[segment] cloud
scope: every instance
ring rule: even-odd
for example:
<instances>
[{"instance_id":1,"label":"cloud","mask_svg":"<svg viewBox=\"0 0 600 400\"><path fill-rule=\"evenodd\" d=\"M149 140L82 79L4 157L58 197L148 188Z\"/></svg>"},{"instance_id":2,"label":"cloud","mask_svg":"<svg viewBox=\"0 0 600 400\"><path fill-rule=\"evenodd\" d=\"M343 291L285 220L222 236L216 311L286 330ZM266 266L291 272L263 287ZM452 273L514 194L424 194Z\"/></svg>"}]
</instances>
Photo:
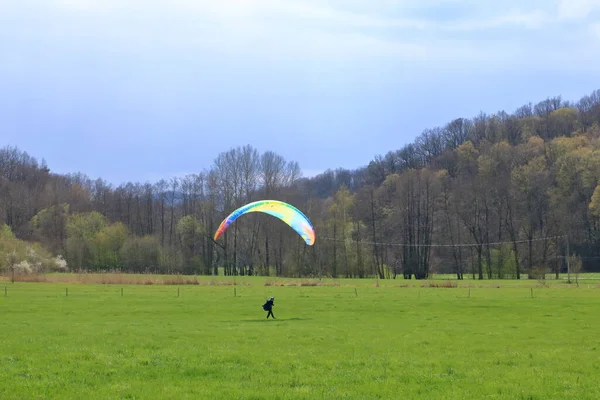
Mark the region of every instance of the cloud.
<instances>
[{"instance_id":1,"label":"cloud","mask_svg":"<svg viewBox=\"0 0 600 400\"><path fill-rule=\"evenodd\" d=\"M554 60L554 44L527 38L545 30L557 37L561 29L560 22L588 16L596 6L596 0L572 0L553 3L546 0L535 0L527 6L516 0L507 0L500 4L468 0L171 0L47 0L55 8L78 19L78 15L85 14L85 27L78 21L79 29L89 30L94 40L114 44L114 48L134 48L141 52L159 49L193 52L208 50L216 54L227 54L244 59L250 64L254 61L266 63L274 68L283 63L293 64L304 63L316 68L338 62L366 71L368 65L384 68L426 68L433 70L464 68L465 61L472 68L515 67L527 65L530 54L537 53L540 65L545 57ZM435 7L448 7L462 10L459 16L449 17ZM63 38L77 38L76 29L65 23ZM584 35L571 29L568 35ZM573 64L569 68L582 68Z\"/></svg>"},{"instance_id":2,"label":"cloud","mask_svg":"<svg viewBox=\"0 0 600 400\"><path fill-rule=\"evenodd\" d=\"M584 19L590 15L594 11L600 9L600 3L596 0L560 0L558 7L558 19L563 20Z\"/></svg>"},{"instance_id":3,"label":"cloud","mask_svg":"<svg viewBox=\"0 0 600 400\"><path fill-rule=\"evenodd\" d=\"M501 11L491 16L476 15L459 20L410 16L410 8L422 8L445 4L476 4L468 0L437 0L426 2L411 0L403 2L369 1L370 6L354 7L349 6L352 2L345 1L336 7L332 6L330 1L318 0L222 0L218 2L199 0L195 1L181 0L173 0L171 7L180 11L209 13L216 17L224 19L234 18L249 23L258 21L274 25L279 18L298 23L324 23L328 28L332 26L353 29L381 29L449 32L460 31L488 30L492 28L509 27L539 28L542 24L552 19L545 11L538 9L523 11L517 8ZM392 5L399 5L408 8L408 12L400 12ZM390 16L390 12L395 10L394 14L401 14L402 16Z\"/></svg>"},{"instance_id":4,"label":"cloud","mask_svg":"<svg viewBox=\"0 0 600 400\"><path fill-rule=\"evenodd\" d=\"M275 26L292 21L298 23L323 23L327 27L338 27L354 29L401 29L423 31L461 31L482 30L505 26L539 27L540 22L546 22L549 18L542 10L523 11L516 9L486 17L476 16L459 20L429 19L410 15L410 10L417 8L429 8L443 4L478 4L469 0L399 1L385 0L361 2L362 7L352 7L352 1L345 1L333 7L330 1L322 0L218 0L173 0L161 3L136 0L53 0L57 6L73 11L94 12L112 9L162 10L164 14L192 13L198 16L217 18L220 22L233 21L247 25L257 23ZM409 12L397 12L400 6L406 8ZM396 16L388 16L392 10ZM583 4L585 0L574 0Z\"/></svg>"},{"instance_id":5,"label":"cloud","mask_svg":"<svg viewBox=\"0 0 600 400\"><path fill-rule=\"evenodd\" d=\"M318 169L302 169L302 176L307 178L311 178L316 176L324 172L324 170Z\"/></svg>"},{"instance_id":6,"label":"cloud","mask_svg":"<svg viewBox=\"0 0 600 400\"><path fill-rule=\"evenodd\" d=\"M442 25L441 30L454 31L462 31L467 32L488 30L494 28L519 27L530 29L538 29L553 19L545 12L540 10L536 10L525 12L518 10L510 10L507 14L499 15L494 17L481 19L470 19L462 21L454 22Z\"/></svg>"},{"instance_id":7,"label":"cloud","mask_svg":"<svg viewBox=\"0 0 600 400\"><path fill-rule=\"evenodd\" d=\"M592 34L597 41L600 41L600 22L593 24L590 26L590 30Z\"/></svg>"},{"instance_id":8,"label":"cloud","mask_svg":"<svg viewBox=\"0 0 600 400\"><path fill-rule=\"evenodd\" d=\"M104 2L96 0L54 0L56 7L77 11L85 11L96 10L112 3L110 1Z\"/></svg>"}]
</instances>

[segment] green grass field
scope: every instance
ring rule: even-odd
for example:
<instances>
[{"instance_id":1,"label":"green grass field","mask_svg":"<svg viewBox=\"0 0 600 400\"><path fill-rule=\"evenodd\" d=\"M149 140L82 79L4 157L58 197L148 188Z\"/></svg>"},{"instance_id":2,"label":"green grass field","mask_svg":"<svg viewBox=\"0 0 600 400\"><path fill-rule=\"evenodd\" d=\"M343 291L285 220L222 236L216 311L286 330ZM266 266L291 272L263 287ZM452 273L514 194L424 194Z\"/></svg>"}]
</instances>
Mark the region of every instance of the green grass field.
<instances>
[{"instance_id":1,"label":"green grass field","mask_svg":"<svg viewBox=\"0 0 600 400\"><path fill-rule=\"evenodd\" d=\"M545 286L536 281L508 281L460 282L483 287L411 287L433 282L402 281L349 280L322 281L332 286L265 286L265 282L285 284L296 281L238 277L234 287L223 276L210 285L132 285L0 282L0 399L287 399L599 399L600 389L596 379L600 374L600 288L597 281L580 281L579 287L554 281ZM261 306L267 296L275 296L275 320L267 320Z\"/></svg>"}]
</instances>

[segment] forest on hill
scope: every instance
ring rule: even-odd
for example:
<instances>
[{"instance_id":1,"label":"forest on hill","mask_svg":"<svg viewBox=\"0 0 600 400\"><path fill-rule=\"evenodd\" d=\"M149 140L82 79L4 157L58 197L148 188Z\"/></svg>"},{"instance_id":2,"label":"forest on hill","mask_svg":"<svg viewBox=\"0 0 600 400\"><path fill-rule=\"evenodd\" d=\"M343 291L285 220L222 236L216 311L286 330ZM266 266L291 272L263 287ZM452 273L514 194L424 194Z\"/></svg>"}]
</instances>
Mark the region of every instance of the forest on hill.
<instances>
[{"instance_id":1,"label":"forest on hill","mask_svg":"<svg viewBox=\"0 0 600 400\"><path fill-rule=\"evenodd\" d=\"M426 278L433 273L452 273L460 280L465 274L479 279L537 277L566 270L567 259L572 270L600 271L600 89L574 102L563 100L560 96L524 105L511 114L504 111L449 121L446 125L425 130L412 144L373 159L368 165L354 170L332 169L312 178L302 178L300 164L270 151L261 154L249 144L218 154L210 168L196 174L153 182L132 182L118 186L78 173L64 175L53 173L48 164L11 145L0 149L0 272L37 273L49 271L109 271L195 274L268 275L295 277L333 277ZM263 199L278 199L295 205L311 219L317 233L315 246L309 246L286 224L270 216L254 212L237 220L216 243L211 238L222 219L236 208L248 202Z\"/></svg>"}]
</instances>

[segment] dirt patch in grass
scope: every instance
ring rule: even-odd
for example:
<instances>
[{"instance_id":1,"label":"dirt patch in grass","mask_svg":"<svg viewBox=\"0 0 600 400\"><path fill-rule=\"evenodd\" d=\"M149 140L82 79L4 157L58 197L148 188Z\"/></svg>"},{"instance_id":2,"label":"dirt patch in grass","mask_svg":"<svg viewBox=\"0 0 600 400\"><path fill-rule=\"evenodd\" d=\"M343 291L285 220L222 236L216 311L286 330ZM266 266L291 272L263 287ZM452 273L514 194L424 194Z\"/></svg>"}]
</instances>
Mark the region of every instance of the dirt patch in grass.
<instances>
[{"instance_id":1,"label":"dirt patch in grass","mask_svg":"<svg viewBox=\"0 0 600 400\"><path fill-rule=\"evenodd\" d=\"M85 273L81 274L57 274L47 275L37 274L15 275L15 282L37 282L60 283L85 284L136 285L198 285L227 286L238 285L249 286L249 283L241 283L230 280L200 279L194 276L176 275L167 276L153 275L145 275L109 273Z\"/></svg>"}]
</instances>

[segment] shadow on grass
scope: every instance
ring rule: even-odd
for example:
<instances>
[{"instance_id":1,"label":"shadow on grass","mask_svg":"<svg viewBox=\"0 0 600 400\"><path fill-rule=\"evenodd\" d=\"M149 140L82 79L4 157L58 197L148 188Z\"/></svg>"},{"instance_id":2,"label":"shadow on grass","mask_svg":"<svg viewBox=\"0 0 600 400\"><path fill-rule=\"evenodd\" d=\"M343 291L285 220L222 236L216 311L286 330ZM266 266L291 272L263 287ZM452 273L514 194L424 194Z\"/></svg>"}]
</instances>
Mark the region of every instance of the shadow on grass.
<instances>
[{"instance_id":1,"label":"shadow on grass","mask_svg":"<svg viewBox=\"0 0 600 400\"><path fill-rule=\"evenodd\" d=\"M222 321L225 322L267 322L276 321L274 322L281 321L305 321L313 319L311 318L278 318L274 319L270 318L268 319L265 318L261 319L244 319L240 320Z\"/></svg>"}]
</instances>

